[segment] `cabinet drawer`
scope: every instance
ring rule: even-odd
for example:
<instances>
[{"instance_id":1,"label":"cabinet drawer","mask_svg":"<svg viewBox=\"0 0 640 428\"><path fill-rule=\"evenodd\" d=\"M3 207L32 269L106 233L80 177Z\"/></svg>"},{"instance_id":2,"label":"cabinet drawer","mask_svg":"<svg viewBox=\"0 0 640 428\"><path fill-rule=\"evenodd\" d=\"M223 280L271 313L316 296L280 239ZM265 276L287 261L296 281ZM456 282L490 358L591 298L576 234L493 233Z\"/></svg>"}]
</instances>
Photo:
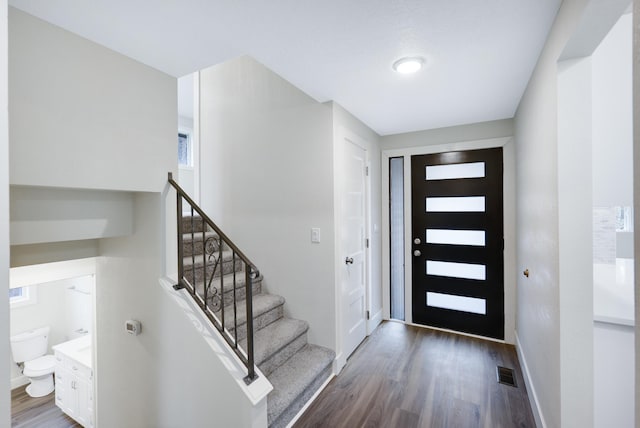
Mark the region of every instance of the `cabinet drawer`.
<instances>
[{"instance_id":1,"label":"cabinet drawer","mask_svg":"<svg viewBox=\"0 0 640 428\"><path fill-rule=\"evenodd\" d=\"M74 361L69 361L69 365L68 368L70 369L71 373L81 378L88 379L86 380L91 379L92 375L92 369L89 368L85 366Z\"/></svg>"}]
</instances>

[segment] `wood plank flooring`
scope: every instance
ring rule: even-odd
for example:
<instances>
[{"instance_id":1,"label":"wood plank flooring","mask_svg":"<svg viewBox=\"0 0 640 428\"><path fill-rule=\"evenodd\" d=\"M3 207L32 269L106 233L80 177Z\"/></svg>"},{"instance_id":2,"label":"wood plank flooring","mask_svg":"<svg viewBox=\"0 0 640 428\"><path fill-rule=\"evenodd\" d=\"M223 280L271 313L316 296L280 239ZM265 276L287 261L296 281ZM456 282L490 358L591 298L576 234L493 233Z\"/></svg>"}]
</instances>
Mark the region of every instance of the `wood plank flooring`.
<instances>
[{"instance_id":1,"label":"wood plank flooring","mask_svg":"<svg viewBox=\"0 0 640 428\"><path fill-rule=\"evenodd\" d=\"M534 421L514 346L393 322L383 322L370 337L363 342L350 358L341 373L333 379L293 427L399 427L468 428L481 427L492 428L535 427ZM497 383L496 365L514 369L518 388Z\"/></svg>"},{"instance_id":2,"label":"wood plank flooring","mask_svg":"<svg viewBox=\"0 0 640 428\"><path fill-rule=\"evenodd\" d=\"M36 398L31 397L25 392L26 385L13 390L11 394L12 428L80 428L82 427L61 411L55 404L54 397L54 392L44 397Z\"/></svg>"}]
</instances>

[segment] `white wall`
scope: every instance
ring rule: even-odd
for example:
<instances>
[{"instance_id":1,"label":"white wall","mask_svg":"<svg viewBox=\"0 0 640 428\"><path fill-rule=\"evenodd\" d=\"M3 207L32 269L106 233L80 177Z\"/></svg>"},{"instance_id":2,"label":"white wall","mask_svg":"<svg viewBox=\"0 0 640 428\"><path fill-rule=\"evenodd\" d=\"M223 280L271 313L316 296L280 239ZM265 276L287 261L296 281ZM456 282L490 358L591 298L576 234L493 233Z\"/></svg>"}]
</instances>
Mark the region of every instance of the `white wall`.
<instances>
[{"instance_id":1,"label":"white wall","mask_svg":"<svg viewBox=\"0 0 640 428\"><path fill-rule=\"evenodd\" d=\"M10 197L11 245L19 245L52 242L82 240L128 235L133 232L133 194L129 192L97 191L76 189L64 189L18 186L11 186Z\"/></svg>"},{"instance_id":2,"label":"white wall","mask_svg":"<svg viewBox=\"0 0 640 428\"><path fill-rule=\"evenodd\" d=\"M592 90L593 110L592 135L593 145L593 205L597 207L632 206L633 200L633 159L631 155L633 150L632 97L632 17L630 13L621 17L592 55Z\"/></svg>"},{"instance_id":3,"label":"white wall","mask_svg":"<svg viewBox=\"0 0 640 428\"><path fill-rule=\"evenodd\" d=\"M515 223L515 143L511 138L513 130L513 120L501 120L496 121L394 135L381 137L381 146L388 155L409 157L413 154L424 153L432 153L435 147L441 151L456 150L470 150L491 147L495 147L498 141L503 145L503 157L504 169L503 174L504 228L505 247L504 256L504 276L505 342L514 344L515 340L516 284L515 253L516 242ZM411 285L407 282L405 293L405 320L411 320ZM388 300L388 259L383 255L383 292ZM383 221L388 221L388 216L386 212L382 214ZM382 167L383 174L388 170L388 164ZM383 201L381 205L386 208L388 201ZM405 202L409 203L406 197Z\"/></svg>"},{"instance_id":4,"label":"white wall","mask_svg":"<svg viewBox=\"0 0 640 428\"><path fill-rule=\"evenodd\" d=\"M95 281L91 275L80 278L76 278L31 285L36 292L36 304L14 307L10 310L10 335L15 335L26 331L45 326L50 326L49 343L49 353L52 353L51 347L79 336L74 331L81 328L91 332L93 328L93 296ZM24 384L25 380L15 362L10 358L12 388ZM92 294L83 294L76 291L69 290L70 286Z\"/></svg>"},{"instance_id":5,"label":"white wall","mask_svg":"<svg viewBox=\"0 0 640 428\"><path fill-rule=\"evenodd\" d=\"M632 14L625 14L618 21L591 56L593 117L592 123L593 207L632 206L633 200L632 47ZM594 322L594 421L596 427L617 426L633 426L634 414L634 378L631 374L635 371L634 328L617 326ZM603 297L628 289L624 283L616 284L616 277L605 277L603 285L594 284L594 292L606 293ZM625 312L626 306L612 305L605 314L622 317L626 313L631 314L626 317L633 320L633 289L624 303L630 310ZM616 239L618 249L629 246L631 251L617 252L618 257L632 257L632 233L628 233L628 243L622 240L624 234L618 233ZM594 301L594 315L600 315L608 301Z\"/></svg>"},{"instance_id":6,"label":"white wall","mask_svg":"<svg viewBox=\"0 0 640 428\"><path fill-rule=\"evenodd\" d=\"M8 76L7 29L8 25L7 18L7 0L0 0L0 289L8 290L9 275L9 171L8 118ZM0 364L0 415L0 427L10 427L10 373L9 368ZM0 361L6 361L10 356L9 339L9 306L7 293L0 293Z\"/></svg>"},{"instance_id":7,"label":"white wall","mask_svg":"<svg viewBox=\"0 0 640 428\"><path fill-rule=\"evenodd\" d=\"M288 316L306 320L310 324L309 341L333 349L335 344L334 240L332 114L329 106L320 104L265 67L249 57L242 57L202 71L200 79L201 125L202 205L212 218L259 268L264 276L263 286L267 291L286 297L285 312ZM321 229L321 244L311 244L310 231L313 226Z\"/></svg>"},{"instance_id":8,"label":"white wall","mask_svg":"<svg viewBox=\"0 0 640 428\"><path fill-rule=\"evenodd\" d=\"M11 161L10 184L59 187L145 191L161 191L166 180L166 164L175 158L177 118L176 79L17 10L9 7L9 76Z\"/></svg>"},{"instance_id":9,"label":"white wall","mask_svg":"<svg viewBox=\"0 0 640 428\"><path fill-rule=\"evenodd\" d=\"M11 246L10 263L10 267L17 267L70 260L74 260L94 257L98 256L98 240L82 240L78 241L71 241L47 243L42 244L20 245Z\"/></svg>"},{"instance_id":10,"label":"white wall","mask_svg":"<svg viewBox=\"0 0 640 428\"><path fill-rule=\"evenodd\" d=\"M162 274L164 251L162 232L164 225L156 214L164 207L163 197L159 194L141 193L135 197L135 217L137 226L134 235L129 237L101 239L100 244L101 255L97 265L97 299L96 366L98 425L105 427L120 426L143 427L205 426L215 423L225 426L249 426L246 400L230 375L207 346L191 322L157 283ZM142 335L130 336L123 327L126 319L138 319L142 325Z\"/></svg>"},{"instance_id":11,"label":"white wall","mask_svg":"<svg viewBox=\"0 0 640 428\"><path fill-rule=\"evenodd\" d=\"M640 121L640 68L633 66L633 117L634 129L633 133L634 149L633 157L634 161L633 181L634 209L634 224L640 225L640 168L636 167L640 164L640 150L636 150L640 145L640 126L636 126ZM632 5L633 7L633 64L640 63L640 15L640 1L634 1ZM640 417L640 335L636 335L635 340L635 401L635 415L636 427ZM640 257L635 257L634 263L635 279L635 314L636 326L640 318L640 288L638 284L640 283ZM640 234L635 234L634 241L634 254L640 254Z\"/></svg>"},{"instance_id":12,"label":"white wall","mask_svg":"<svg viewBox=\"0 0 640 428\"><path fill-rule=\"evenodd\" d=\"M579 166L588 170L590 165L590 143L584 129L559 129L558 120L566 121L568 115L580 113L577 123L590 113L590 95L577 89L569 76L560 76L564 92L559 93L558 60L571 58L567 52L589 55L595 47L592 43L608 32L609 19L625 9L621 1L578 0L571 2L563 2L515 116L517 155L517 180L518 270L530 269L530 277L518 276L517 323L518 349L525 373L529 395L538 424L544 426L592 426L592 411L593 402L592 363L592 351L586 349L592 333L584 333L589 326L584 309L591 304L590 287L584 287L592 281L589 266L580 261L586 258L583 239L573 240L578 234L589 235L590 213L583 187L589 187L591 180ZM582 102L579 109L557 105L567 96L567 91L575 91ZM590 132L590 121L579 124ZM580 139L588 144L581 146Z\"/></svg>"},{"instance_id":13,"label":"white wall","mask_svg":"<svg viewBox=\"0 0 640 428\"><path fill-rule=\"evenodd\" d=\"M593 426L593 413L583 409L593 409L593 254L592 234L593 224L591 170L591 126L592 114L591 91L591 58L558 62L557 102L558 116L557 136L558 168L557 173L558 185L559 310L562 423L577 426Z\"/></svg>"},{"instance_id":14,"label":"white wall","mask_svg":"<svg viewBox=\"0 0 640 428\"><path fill-rule=\"evenodd\" d=\"M503 119L494 121L470 124L451 127L434 129L407 133L383 136L380 141L381 150L386 150L442 144L465 141L473 141L485 139L514 136L513 119Z\"/></svg>"}]
</instances>

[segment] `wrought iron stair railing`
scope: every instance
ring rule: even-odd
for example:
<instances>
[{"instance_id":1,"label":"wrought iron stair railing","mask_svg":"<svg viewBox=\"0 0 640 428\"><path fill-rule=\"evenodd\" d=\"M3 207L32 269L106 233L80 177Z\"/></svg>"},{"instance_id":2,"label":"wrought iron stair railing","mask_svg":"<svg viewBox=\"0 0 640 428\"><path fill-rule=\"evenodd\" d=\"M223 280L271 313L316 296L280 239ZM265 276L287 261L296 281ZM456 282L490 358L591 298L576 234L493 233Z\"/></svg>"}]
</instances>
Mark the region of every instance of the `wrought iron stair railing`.
<instances>
[{"instance_id":1,"label":"wrought iron stair railing","mask_svg":"<svg viewBox=\"0 0 640 428\"><path fill-rule=\"evenodd\" d=\"M193 299L231 347L247 369L246 383L249 384L257 378L254 362L253 311L252 307L253 283L259 276L259 271L249 259L220 229L172 178L172 173L168 172L168 182L176 190L177 210L178 284L173 288L187 290ZM244 296L244 307L237 306ZM242 341L247 341L243 348L239 345ZM187 211L182 210L187 206Z\"/></svg>"}]
</instances>

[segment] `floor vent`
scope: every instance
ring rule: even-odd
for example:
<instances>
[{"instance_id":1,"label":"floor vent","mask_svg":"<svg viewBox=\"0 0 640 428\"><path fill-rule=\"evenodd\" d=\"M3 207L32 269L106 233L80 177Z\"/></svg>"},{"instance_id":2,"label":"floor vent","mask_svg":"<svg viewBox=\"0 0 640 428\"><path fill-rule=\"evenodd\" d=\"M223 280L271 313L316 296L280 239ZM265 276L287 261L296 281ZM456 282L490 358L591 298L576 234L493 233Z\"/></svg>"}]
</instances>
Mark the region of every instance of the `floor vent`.
<instances>
[{"instance_id":1,"label":"floor vent","mask_svg":"<svg viewBox=\"0 0 640 428\"><path fill-rule=\"evenodd\" d=\"M517 387L517 383L513 369L497 366L497 377L498 383L508 385L513 387Z\"/></svg>"}]
</instances>

